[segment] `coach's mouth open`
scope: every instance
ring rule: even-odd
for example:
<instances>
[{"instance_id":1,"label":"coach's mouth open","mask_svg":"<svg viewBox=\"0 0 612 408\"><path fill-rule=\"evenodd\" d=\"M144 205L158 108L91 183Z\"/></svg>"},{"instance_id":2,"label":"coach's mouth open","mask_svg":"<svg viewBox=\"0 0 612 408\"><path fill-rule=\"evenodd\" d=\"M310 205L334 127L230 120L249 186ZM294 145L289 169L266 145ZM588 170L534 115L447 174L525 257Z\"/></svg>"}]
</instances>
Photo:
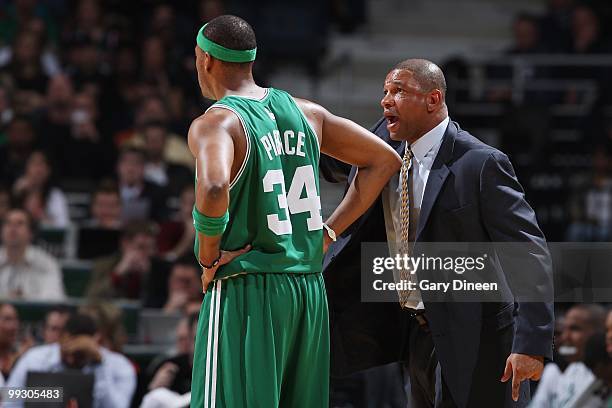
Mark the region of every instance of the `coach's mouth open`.
<instances>
[{"instance_id":1,"label":"coach's mouth open","mask_svg":"<svg viewBox=\"0 0 612 408\"><path fill-rule=\"evenodd\" d=\"M387 128L390 132L391 131L397 130L397 128L399 125L399 119L397 116L389 114L385 114L385 118L387 122Z\"/></svg>"}]
</instances>

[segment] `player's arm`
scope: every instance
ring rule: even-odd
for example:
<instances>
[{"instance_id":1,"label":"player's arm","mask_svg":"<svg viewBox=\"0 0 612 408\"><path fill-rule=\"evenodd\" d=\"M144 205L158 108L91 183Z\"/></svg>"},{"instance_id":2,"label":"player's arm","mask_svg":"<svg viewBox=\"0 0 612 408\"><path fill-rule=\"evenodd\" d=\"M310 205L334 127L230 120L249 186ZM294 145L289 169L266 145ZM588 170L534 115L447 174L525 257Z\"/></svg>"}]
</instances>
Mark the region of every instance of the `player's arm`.
<instances>
[{"instance_id":1,"label":"player's arm","mask_svg":"<svg viewBox=\"0 0 612 408\"><path fill-rule=\"evenodd\" d=\"M300 106L306 113L319 127L322 152L341 161L358 167L358 173L351 183L344 198L326 222L338 235L347 228L372 205L388 181L401 167L401 158L394 150L375 135L350 120L334 115L319 105L307 101L299 100ZM326 246L330 243L327 234L325 234Z\"/></svg>"},{"instance_id":2,"label":"player's arm","mask_svg":"<svg viewBox=\"0 0 612 408\"><path fill-rule=\"evenodd\" d=\"M194 121L189 130L188 140L190 149L197 161L196 200L195 207L202 217L217 220L226 214L229 204L229 187L231 179L231 171L234 158L234 144L231 134L239 126L237 118L229 111L218 109L214 109ZM199 250L198 259L201 265L210 267L217 259L221 259L218 266L225 264L243 251L237 251L229 252L221 251L220 244L223 232L213 235L198 231ZM216 272L216 268L208 269L202 279L204 290Z\"/></svg>"}]
</instances>

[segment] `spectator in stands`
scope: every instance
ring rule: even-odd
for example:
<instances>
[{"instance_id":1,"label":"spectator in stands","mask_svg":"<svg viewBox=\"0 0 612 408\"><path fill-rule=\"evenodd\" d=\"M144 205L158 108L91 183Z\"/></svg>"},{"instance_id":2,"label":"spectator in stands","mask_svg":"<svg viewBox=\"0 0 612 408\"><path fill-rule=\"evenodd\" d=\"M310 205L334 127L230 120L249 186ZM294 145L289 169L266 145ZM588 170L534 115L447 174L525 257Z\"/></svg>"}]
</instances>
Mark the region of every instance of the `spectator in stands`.
<instances>
[{"instance_id":1,"label":"spectator in stands","mask_svg":"<svg viewBox=\"0 0 612 408\"><path fill-rule=\"evenodd\" d=\"M28 158L25 170L23 175L17 179L13 186L13 193L19 201L28 211L36 223L44 227L59 228L67 228L70 222L67 201L62 191L52 183L52 171L51 164L48 157L44 152L38 150L33 152Z\"/></svg>"},{"instance_id":2,"label":"spectator in stands","mask_svg":"<svg viewBox=\"0 0 612 408\"><path fill-rule=\"evenodd\" d=\"M515 17L513 24L513 44L507 53L512 55L538 53L545 52L540 41L540 36L537 18L527 13L521 13Z\"/></svg>"},{"instance_id":3,"label":"spectator in stands","mask_svg":"<svg viewBox=\"0 0 612 408\"><path fill-rule=\"evenodd\" d=\"M144 149L146 153L147 159L145 167L145 179L166 189L171 196L178 197L183 187L190 185L193 189L194 177L192 171L183 165L169 162L164 158L164 152L166 147L169 134L164 124L160 122L149 122L143 126L142 133L144 140Z\"/></svg>"},{"instance_id":4,"label":"spectator in stands","mask_svg":"<svg viewBox=\"0 0 612 408\"><path fill-rule=\"evenodd\" d=\"M112 170L112 163L114 163L114 154L110 138L105 137L100 125L98 106L95 98L89 92L80 92L72 97L69 121L60 126L54 126L55 133L50 148L56 160L58 173L65 179L89 181L101 178L110 174Z\"/></svg>"},{"instance_id":5,"label":"spectator in stands","mask_svg":"<svg viewBox=\"0 0 612 408\"><path fill-rule=\"evenodd\" d=\"M0 21L0 39L4 42L12 42L20 30L26 27L31 30L37 27L42 30L38 35L43 35L49 40L53 42L57 40L57 24L54 20L47 3L50 2L30 1L12 1L3 3L1 20Z\"/></svg>"},{"instance_id":6,"label":"spectator in stands","mask_svg":"<svg viewBox=\"0 0 612 408\"><path fill-rule=\"evenodd\" d=\"M357 30L359 26L366 22L366 12L367 8L365 0L331 0L331 15L334 21L342 33L349 34ZM210 20L201 20L205 22Z\"/></svg>"},{"instance_id":7,"label":"spectator in stands","mask_svg":"<svg viewBox=\"0 0 612 408\"><path fill-rule=\"evenodd\" d=\"M42 95L46 92L47 84L49 78L42 65L42 45L36 33L28 30L22 30L15 39L13 45L11 58L7 66L3 67L3 74L14 81L15 87L20 93L23 92L22 97L35 98L28 102L35 104L29 108L35 108L41 106L43 101Z\"/></svg>"},{"instance_id":8,"label":"spectator in stands","mask_svg":"<svg viewBox=\"0 0 612 408\"><path fill-rule=\"evenodd\" d=\"M565 314L564 325L559 344L560 352L565 360L571 363L584 360L584 351L586 342L593 334L603 332L605 329L606 311L604 307L598 304L577 304L569 309Z\"/></svg>"},{"instance_id":9,"label":"spectator in stands","mask_svg":"<svg viewBox=\"0 0 612 408\"><path fill-rule=\"evenodd\" d=\"M122 312L120 308L113 304L108 302L94 302L82 306L79 310L80 313L90 316L95 322L98 329L99 339L98 341L100 345L114 352L121 352L123 347L127 340L127 335L123 326L122 316Z\"/></svg>"},{"instance_id":10,"label":"spectator in stands","mask_svg":"<svg viewBox=\"0 0 612 408\"><path fill-rule=\"evenodd\" d=\"M59 74L50 79L46 92L46 108L42 113L42 117L40 123L40 129L44 129L44 137L41 142L46 151L56 156L58 150L61 149L61 143L70 137L70 124L74 91L72 82L68 76L63 74Z\"/></svg>"},{"instance_id":11,"label":"spectator in stands","mask_svg":"<svg viewBox=\"0 0 612 408\"><path fill-rule=\"evenodd\" d=\"M607 351L606 335L603 333L596 333L588 339L585 348L584 364L592 371L595 376L601 380L606 388L607 396L609 396L612 389L612 356Z\"/></svg>"},{"instance_id":12,"label":"spectator in stands","mask_svg":"<svg viewBox=\"0 0 612 408\"><path fill-rule=\"evenodd\" d=\"M123 149L120 154L117 167L119 187L122 203L122 222L125 223L136 220L141 221L151 219L156 221L160 221L166 218L166 196L164 191L156 185L145 180L144 176L145 164L145 153L140 149L129 147Z\"/></svg>"},{"instance_id":13,"label":"spectator in stands","mask_svg":"<svg viewBox=\"0 0 612 408\"><path fill-rule=\"evenodd\" d=\"M580 55L598 55L612 52L612 46L603 35L601 25L601 21L597 12L592 8L584 3L575 7L572 16L572 44L570 52ZM564 78L588 81L597 81L597 85L601 88L600 92L603 101L607 97L605 89L609 86L609 70L608 66L586 65L574 66L560 67L555 70L556 74ZM570 105L586 105L591 103L592 95L592 91L581 86L572 84L568 86L563 97L563 103Z\"/></svg>"},{"instance_id":14,"label":"spectator in stands","mask_svg":"<svg viewBox=\"0 0 612 408\"><path fill-rule=\"evenodd\" d=\"M82 38L89 38L95 44L102 47L105 45L108 32L108 28L104 18L105 17L100 3L95 0L80 0L77 6L73 25L68 27L67 34L68 40L72 40Z\"/></svg>"},{"instance_id":15,"label":"spectator in stands","mask_svg":"<svg viewBox=\"0 0 612 408\"><path fill-rule=\"evenodd\" d=\"M148 278L152 276L167 276L166 264L154 258L156 229L150 223L130 223L124 228L120 246L120 252L111 256L100 259L94 264L92 275L87 291L87 297L100 299L115 298L141 299L147 297L150 285L159 285L165 287L166 282ZM164 289L159 289L152 296L163 296Z\"/></svg>"},{"instance_id":16,"label":"spectator in stands","mask_svg":"<svg viewBox=\"0 0 612 408\"><path fill-rule=\"evenodd\" d=\"M188 351L176 355L168 358L160 363L154 371L153 375L148 383L148 390L150 391L159 388L166 388L179 394L183 394L189 392L191 388L191 375L193 364L193 354L198 321L198 314L194 313L185 318L185 323L189 328L189 332Z\"/></svg>"},{"instance_id":17,"label":"spectator in stands","mask_svg":"<svg viewBox=\"0 0 612 408\"><path fill-rule=\"evenodd\" d=\"M76 89L87 92L91 92L93 96L100 97L108 85L108 76L103 59L102 51L91 37L87 36L73 38L67 60L66 72L70 75L75 85Z\"/></svg>"},{"instance_id":18,"label":"spectator in stands","mask_svg":"<svg viewBox=\"0 0 612 408\"><path fill-rule=\"evenodd\" d=\"M601 29L601 23L598 16L592 8L586 5L579 5L573 10L571 27L572 29L572 52L578 54L593 54L606 53L611 51L611 49L602 36Z\"/></svg>"},{"instance_id":19,"label":"spectator in stands","mask_svg":"<svg viewBox=\"0 0 612 408\"><path fill-rule=\"evenodd\" d=\"M166 49L161 38L157 36L150 36L144 40L142 45L141 66L141 80L148 85L153 87L155 91L163 95L167 95L172 84L171 79L168 74L168 66L166 58Z\"/></svg>"},{"instance_id":20,"label":"spectator in stands","mask_svg":"<svg viewBox=\"0 0 612 408\"><path fill-rule=\"evenodd\" d=\"M23 355L14 368L6 386L15 387L26 387L27 371L40 371L59 372L69 369L77 370L94 375L93 406L101 408L128 408L136 387L136 374L131 362L121 354L113 352L98 344L97 340L98 336L97 329L94 321L91 317L81 314L73 314L66 323L65 332L58 343L44 345L33 348Z\"/></svg>"},{"instance_id":21,"label":"spectator in stands","mask_svg":"<svg viewBox=\"0 0 612 408\"><path fill-rule=\"evenodd\" d=\"M12 96L11 92L7 86L0 86L0 133L4 134L7 126L14 117L14 113L12 105Z\"/></svg>"},{"instance_id":22,"label":"spectator in stands","mask_svg":"<svg viewBox=\"0 0 612 408\"><path fill-rule=\"evenodd\" d=\"M193 185L189 185L184 187L180 197L180 206L177 219L169 220L160 224L160 231L157 242L159 252L167 261L172 261L191 254L193 250L195 235L195 230L193 225L192 210L195 203L195 193Z\"/></svg>"},{"instance_id":23,"label":"spectator in stands","mask_svg":"<svg viewBox=\"0 0 612 408\"><path fill-rule=\"evenodd\" d=\"M495 63L487 68L487 78L506 81L503 83L494 87L487 95L488 100L494 102L507 102L512 101L513 81L518 77L527 82L526 87L525 99L528 104L548 102L542 92L530 89L529 85L530 81L542 79L546 78L548 74L544 67L531 64L528 60L524 60L520 65L514 66L508 63L499 64ZM505 52L506 55L525 55L543 53L545 50L541 43L538 22L536 17L527 13L520 13L515 17L512 28L513 44Z\"/></svg>"},{"instance_id":24,"label":"spectator in stands","mask_svg":"<svg viewBox=\"0 0 612 408\"><path fill-rule=\"evenodd\" d=\"M546 14L541 18L540 25L540 29L546 48L553 52L568 52L571 47L571 27L572 13L575 1L573 0L548 0L548 9Z\"/></svg>"},{"instance_id":25,"label":"spectator in stands","mask_svg":"<svg viewBox=\"0 0 612 408\"><path fill-rule=\"evenodd\" d=\"M606 349L608 353L612 356L612 310L609 310L608 313L606 321Z\"/></svg>"},{"instance_id":26,"label":"spectator in stands","mask_svg":"<svg viewBox=\"0 0 612 408\"><path fill-rule=\"evenodd\" d=\"M189 314L182 318L179 322L177 326L175 335L176 337L174 351L172 354L182 354L189 353L193 345L194 337L194 333L192 330L191 322L190 318L191 314Z\"/></svg>"},{"instance_id":27,"label":"spectator in stands","mask_svg":"<svg viewBox=\"0 0 612 408\"><path fill-rule=\"evenodd\" d=\"M122 133L114 134L119 130L128 129L132 124L133 119L132 114L133 107L137 106L140 95L140 85L138 81L138 60L137 53L133 46L124 43L112 56L113 71L113 76L110 81L109 98L106 105L103 100L100 106L102 112L106 112L112 109L114 113L111 118L106 118L112 120L109 124L112 130L109 134L113 136L113 140L117 145L120 144L123 138L129 136Z\"/></svg>"},{"instance_id":28,"label":"spectator in stands","mask_svg":"<svg viewBox=\"0 0 612 408\"><path fill-rule=\"evenodd\" d=\"M25 166L27 160L33 150L36 143L36 135L32 124L28 118L24 116L15 116L10 122L6 130L6 143L0 147L0 173L1 181L8 185L12 186L15 180L23 173Z\"/></svg>"},{"instance_id":29,"label":"spectator in stands","mask_svg":"<svg viewBox=\"0 0 612 408\"><path fill-rule=\"evenodd\" d=\"M103 180L98 186L93 194L90 208L91 218L83 226L90 227L117 230L121 228L121 200L116 183L111 180Z\"/></svg>"},{"instance_id":30,"label":"spectator in stands","mask_svg":"<svg viewBox=\"0 0 612 408\"><path fill-rule=\"evenodd\" d=\"M63 334L67 322L70 316L70 311L67 307L52 307L47 313L45 319L43 331L43 340L45 344L49 344L58 342Z\"/></svg>"},{"instance_id":31,"label":"spectator in stands","mask_svg":"<svg viewBox=\"0 0 612 408\"><path fill-rule=\"evenodd\" d=\"M610 174L610 155L604 147L594 149L592 160L592 175L589 175L587 184L579 185L571 195L570 206L571 221L566 232L566 241L591 242L606 241L612 237L612 178Z\"/></svg>"},{"instance_id":32,"label":"spectator in stands","mask_svg":"<svg viewBox=\"0 0 612 408\"><path fill-rule=\"evenodd\" d=\"M0 298L7 298L31 300L62 300L66 298L60 269L56 260L40 249L32 245L33 231L32 221L27 212L21 209L12 209L7 215L2 227L2 245L0 249Z\"/></svg>"},{"instance_id":33,"label":"spectator in stands","mask_svg":"<svg viewBox=\"0 0 612 408\"><path fill-rule=\"evenodd\" d=\"M192 20L190 16L174 12L182 5L176 4L161 3L154 7L149 23L150 25L148 32L152 35L160 38L167 53L167 59L170 66L171 74L176 75L176 71L172 72L172 70L180 69L183 57L191 53L189 41L193 34ZM208 0L204 3L213 3L213 0ZM197 21L209 21L209 19ZM193 4L189 6L193 7Z\"/></svg>"},{"instance_id":34,"label":"spectator in stands","mask_svg":"<svg viewBox=\"0 0 612 408\"><path fill-rule=\"evenodd\" d=\"M140 130L145 124L153 122L160 122L170 126L171 118L169 114L170 109L159 95L154 94L143 99L136 113L135 120L135 127ZM184 165L190 168L194 168L194 159L187 145L185 138L173 133L167 136L164 152L164 157L166 162L180 164ZM141 133L134 135L133 141L129 142L136 146L144 146L144 141Z\"/></svg>"},{"instance_id":35,"label":"spectator in stands","mask_svg":"<svg viewBox=\"0 0 612 408\"><path fill-rule=\"evenodd\" d=\"M201 305L202 295L200 280L201 271L198 264L194 262L194 257L188 257L177 261L173 266L168 281L168 288L167 299L163 307L164 311L168 313L185 312L189 309L193 309L193 304L197 305L196 310Z\"/></svg>"},{"instance_id":36,"label":"spectator in stands","mask_svg":"<svg viewBox=\"0 0 612 408\"><path fill-rule=\"evenodd\" d=\"M0 223L2 222L7 214L11 207L11 193L9 189L5 186L0 183Z\"/></svg>"},{"instance_id":37,"label":"spectator in stands","mask_svg":"<svg viewBox=\"0 0 612 408\"><path fill-rule=\"evenodd\" d=\"M0 303L0 374L6 379L9 375L13 366L19 355L17 344L17 337L20 325L18 315L16 309L11 304L5 303Z\"/></svg>"},{"instance_id":38,"label":"spectator in stands","mask_svg":"<svg viewBox=\"0 0 612 408\"><path fill-rule=\"evenodd\" d=\"M606 351L605 336L602 332L598 332L586 339L584 349L584 358L580 361L572 362L562 373L553 362L546 366L535 395L531 402L530 407L538 408L543 407L566 407L597 408L608 406L612 381L612 359Z\"/></svg>"}]
</instances>

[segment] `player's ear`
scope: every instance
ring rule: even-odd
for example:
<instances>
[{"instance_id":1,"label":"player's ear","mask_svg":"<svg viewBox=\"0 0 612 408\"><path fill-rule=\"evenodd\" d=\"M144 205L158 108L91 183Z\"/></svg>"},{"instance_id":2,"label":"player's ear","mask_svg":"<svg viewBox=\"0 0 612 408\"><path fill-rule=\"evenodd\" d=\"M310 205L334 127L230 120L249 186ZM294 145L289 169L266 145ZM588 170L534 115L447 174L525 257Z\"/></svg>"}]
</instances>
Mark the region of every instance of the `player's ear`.
<instances>
[{"instance_id":1,"label":"player's ear","mask_svg":"<svg viewBox=\"0 0 612 408\"><path fill-rule=\"evenodd\" d=\"M213 63L213 59L211 55L207 52L204 52L204 67L206 71L210 71L212 67Z\"/></svg>"}]
</instances>

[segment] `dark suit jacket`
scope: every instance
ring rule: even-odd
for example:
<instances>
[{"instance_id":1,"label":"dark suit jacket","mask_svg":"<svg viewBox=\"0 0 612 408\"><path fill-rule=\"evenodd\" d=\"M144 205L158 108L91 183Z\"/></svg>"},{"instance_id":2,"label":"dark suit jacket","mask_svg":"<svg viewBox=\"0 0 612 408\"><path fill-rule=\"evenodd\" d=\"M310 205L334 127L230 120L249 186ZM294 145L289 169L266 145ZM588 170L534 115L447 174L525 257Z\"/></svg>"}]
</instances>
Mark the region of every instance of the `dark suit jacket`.
<instances>
[{"instance_id":1,"label":"dark suit jacket","mask_svg":"<svg viewBox=\"0 0 612 408\"><path fill-rule=\"evenodd\" d=\"M530 242L534 252L523 261L542 285L552 287L550 255L543 235L537 224L535 214L524 198L523 190L506 155L480 141L451 121L447 129L429 175L422 203L416 242ZM361 303L360 298L360 243L387 241L381 196L372 207L331 245L323 263L329 299L332 351L332 375L342 375L389 362L406 360L409 317L394 303ZM505 301L492 303L452 303L428 302L427 295L423 294L427 318L444 378L457 405L466 406L481 345L492 341L497 331L514 324L512 352L552 357L553 317L553 303L516 303L509 289L511 277L503 274L504 259L499 259L496 268L509 296ZM374 127L374 132L403 155L404 144L390 140L383 119ZM350 183L357 169L352 168L348 178ZM491 376L501 377L501 372L490 372ZM322 165L329 165L327 158Z\"/></svg>"}]
</instances>

